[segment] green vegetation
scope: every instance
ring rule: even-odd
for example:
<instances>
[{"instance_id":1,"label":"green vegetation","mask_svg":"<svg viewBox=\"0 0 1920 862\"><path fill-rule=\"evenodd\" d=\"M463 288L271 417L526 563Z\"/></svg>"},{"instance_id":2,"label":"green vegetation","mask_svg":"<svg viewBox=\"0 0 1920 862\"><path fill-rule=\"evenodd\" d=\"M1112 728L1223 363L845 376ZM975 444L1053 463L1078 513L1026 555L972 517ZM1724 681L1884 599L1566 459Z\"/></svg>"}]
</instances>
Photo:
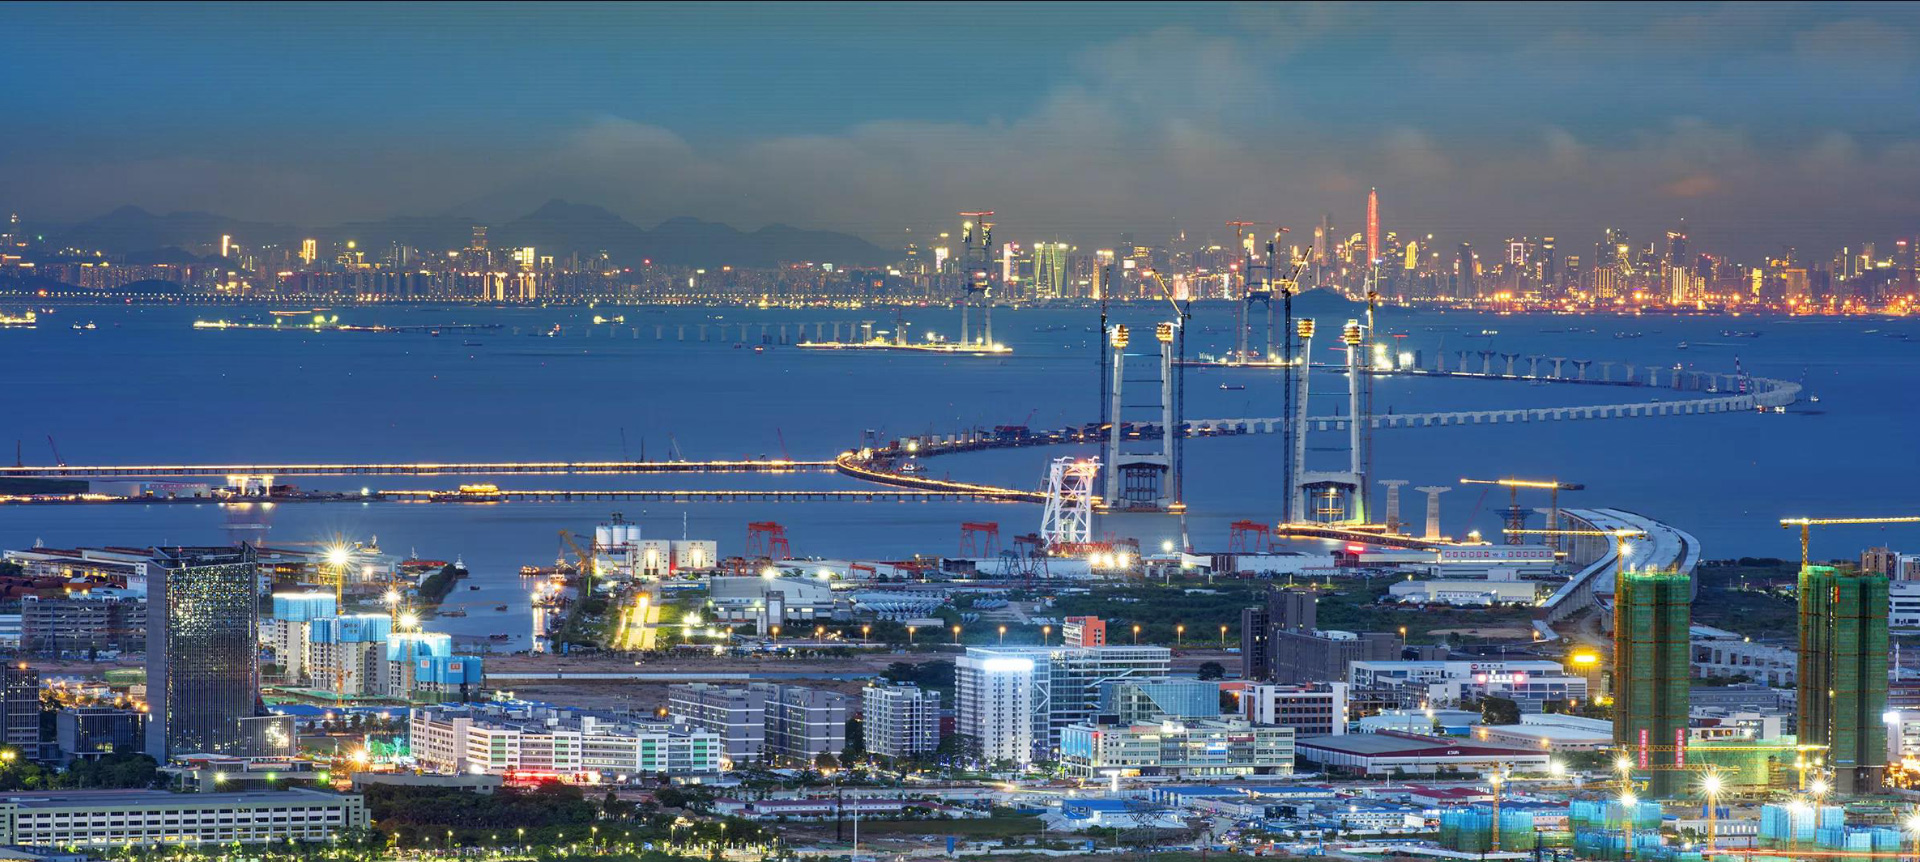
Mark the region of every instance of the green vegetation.
<instances>
[{"instance_id":1,"label":"green vegetation","mask_svg":"<svg viewBox=\"0 0 1920 862\"><path fill-rule=\"evenodd\" d=\"M1320 628L1351 631L1396 632L1405 627L1409 642L1430 642L1440 639L1433 632L1458 629L1527 628L1531 625L1531 609L1523 607L1479 608L1421 607L1378 603L1387 595L1392 579L1354 579L1323 583L1318 612Z\"/></svg>"},{"instance_id":2,"label":"green vegetation","mask_svg":"<svg viewBox=\"0 0 1920 862\"><path fill-rule=\"evenodd\" d=\"M953 695L955 684L955 666L952 661L943 659L914 664L906 662L893 662L880 674L884 678L895 683L911 683L923 689L939 691L943 698L950 699Z\"/></svg>"},{"instance_id":3,"label":"green vegetation","mask_svg":"<svg viewBox=\"0 0 1920 862\"><path fill-rule=\"evenodd\" d=\"M649 842L703 845L767 841L771 837L760 825L740 819L701 820L680 826L657 808L619 802L610 792L601 802L590 801L579 787L552 782L530 789L503 788L490 795L450 788L371 785L364 792L367 808L380 833L368 839L383 845L391 841L406 846L505 846L526 844L551 847L597 834L604 841L634 844Z\"/></svg>"},{"instance_id":4,"label":"green vegetation","mask_svg":"<svg viewBox=\"0 0 1920 862\"><path fill-rule=\"evenodd\" d=\"M457 568L451 564L447 564L439 571L423 580L417 588L418 595L425 605L437 605L442 602L455 586L459 578L465 576L465 571Z\"/></svg>"},{"instance_id":5,"label":"green vegetation","mask_svg":"<svg viewBox=\"0 0 1920 862\"><path fill-rule=\"evenodd\" d=\"M1798 561L1744 558L1737 561L1725 561L1703 564L1695 572L1698 593L1692 605L1693 622L1757 638L1785 636L1796 630L1798 623L1796 595Z\"/></svg>"},{"instance_id":6,"label":"green vegetation","mask_svg":"<svg viewBox=\"0 0 1920 862\"><path fill-rule=\"evenodd\" d=\"M23 759L15 748L0 749L0 791L63 789L141 789L161 786L164 782L156 761L144 754L128 752L107 755L98 760L81 760L62 773Z\"/></svg>"},{"instance_id":7,"label":"green vegetation","mask_svg":"<svg viewBox=\"0 0 1920 862\"><path fill-rule=\"evenodd\" d=\"M1226 625L1228 645L1236 645L1242 609L1264 602L1265 582L1223 581L1211 586L1189 587L1149 584L1112 588L1096 588L1087 594L1061 595L1055 601L1055 612L1062 616L1096 615L1107 619L1109 643L1128 644L1133 642L1132 625L1142 626L1138 642L1170 645L1180 642L1197 646L1220 645L1220 628ZM1059 643L1060 632L1051 635L1055 643ZM993 635L984 626L981 631ZM1184 625L1184 633L1176 629Z\"/></svg>"}]
</instances>

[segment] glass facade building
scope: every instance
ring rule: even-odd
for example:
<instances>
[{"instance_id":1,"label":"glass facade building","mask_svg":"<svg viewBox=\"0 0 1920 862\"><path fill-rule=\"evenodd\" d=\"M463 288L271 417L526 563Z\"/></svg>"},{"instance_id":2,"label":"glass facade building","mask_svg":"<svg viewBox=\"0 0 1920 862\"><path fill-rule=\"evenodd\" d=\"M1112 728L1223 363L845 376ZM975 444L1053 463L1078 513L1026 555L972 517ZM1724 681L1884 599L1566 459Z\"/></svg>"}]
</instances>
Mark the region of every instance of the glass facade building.
<instances>
[{"instance_id":1,"label":"glass facade building","mask_svg":"<svg viewBox=\"0 0 1920 862\"><path fill-rule=\"evenodd\" d=\"M257 558L251 545L237 548L159 548L149 577L148 628L148 697L152 716L147 728L147 752L164 764L170 755L200 753L245 756L253 754L253 732L242 721L255 715L259 689L259 624Z\"/></svg>"}]
</instances>

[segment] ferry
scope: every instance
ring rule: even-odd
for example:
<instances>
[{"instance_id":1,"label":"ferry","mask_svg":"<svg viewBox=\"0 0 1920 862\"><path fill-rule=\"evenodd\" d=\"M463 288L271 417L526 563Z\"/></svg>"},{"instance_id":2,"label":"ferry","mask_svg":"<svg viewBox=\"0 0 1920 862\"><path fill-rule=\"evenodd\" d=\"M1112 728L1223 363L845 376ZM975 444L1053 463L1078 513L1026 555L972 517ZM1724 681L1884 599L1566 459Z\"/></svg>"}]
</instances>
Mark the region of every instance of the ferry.
<instances>
[{"instance_id":1,"label":"ferry","mask_svg":"<svg viewBox=\"0 0 1920 862\"><path fill-rule=\"evenodd\" d=\"M1219 387L1220 390L1225 391L1237 391L1246 389L1246 386L1242 384L1230 384L1222 383Z\"/></svg>"},{"instance_id":2,"label":"ferry","mask_svg":"<svg viewBox=\"0 0 1920 862\"><path fill-rule=\"evenodd\" d=\"M918 474L926 472L924 466L917 461L910 459L900 466L899 472L905 474Z\"/></svg>"},{"instance_id":3,"label":"ferry","mask_svg":"<svg viewBox=\"0 0 1920 862\"><path fill-rule=\"evenodd\" d=\"M34 311L29 310L18 316L14 316L0 313L0 328L37 328L37 316Z\"/></svg>"},{"instance_id":4,"label":"ferry","mask_svg":"<svg viewBox=\"0 0 1920 862\"><path fill-rule=\"evenodd\" d=\"M462 610L450 610L441 612L437 615L444 617L466 617L467 613Z\"/></svg>"},{"instance_id":5,"label":"ferry","mask_svg":"<svg viewBox=\"0 0 1920 862\"><path fill-rule=\"evenodd\" d=\"M89 321L84 324L78 323L72 324L72 329L77 331L86 330L93 330L97 329L97 325L93 322Z\"/></svg>"}]
</instances>

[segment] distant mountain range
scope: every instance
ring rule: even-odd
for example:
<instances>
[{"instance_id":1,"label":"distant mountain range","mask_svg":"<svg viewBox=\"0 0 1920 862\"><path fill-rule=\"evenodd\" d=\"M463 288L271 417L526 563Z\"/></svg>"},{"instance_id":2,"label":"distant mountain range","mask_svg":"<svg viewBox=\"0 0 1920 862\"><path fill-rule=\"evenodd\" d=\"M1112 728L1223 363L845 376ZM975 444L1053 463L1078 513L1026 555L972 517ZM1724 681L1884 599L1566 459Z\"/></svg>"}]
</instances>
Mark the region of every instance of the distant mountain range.
<instances>
[{"instance_id":1,"label":"distant mountain range","mask_svg":"<svg viewBox=\"0 0 1920 862\"><path fill-rule=\"evenodd\" d=\"M632 266L648 261L661 265L769 267L799 261L830 262L845 266L878 266L896 260L899 254L855 236L836 232L805 230L775 223L747 233L725 224L684 217L671 219L647 230L603 208L556 199L527 214L501 224L488 224L488 246L499 249L533 246L538 254L564 260L575 252L585 259L606 251L615 263ZM251 222L205 212L152 213L133 205L75 225L56 237L60 245L154 260L193 257L178 250L214 243L225 233L244 246L258 247L271 244L296 248L302 239L315 238L329 244L352 240L375 255L396 242L428 252L467 248L478 220L451 216L411 216L306 229L286 224Z\"/></svg>"}]
</instances>

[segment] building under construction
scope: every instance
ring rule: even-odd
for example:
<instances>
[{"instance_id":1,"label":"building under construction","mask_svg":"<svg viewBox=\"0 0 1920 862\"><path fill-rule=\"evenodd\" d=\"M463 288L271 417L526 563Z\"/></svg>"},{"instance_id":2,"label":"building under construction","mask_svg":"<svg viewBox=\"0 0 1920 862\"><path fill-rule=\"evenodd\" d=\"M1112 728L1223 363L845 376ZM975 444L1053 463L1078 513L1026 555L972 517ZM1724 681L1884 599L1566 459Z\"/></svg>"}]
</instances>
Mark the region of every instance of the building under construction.
<instances>
[{"instance_id":1,"label":"building under construction","mask_svg":"<svg viewBox=\"0 0 1920 862\"><path fill-rule=\"evenodd\" d=\"M1810 565L1802 567L1798 583L1799 599L1798 730L1801 743L1827 746L1826 765L1831 769L1834 789L1841 794L1868 794L1880 791L1886 767L1886 730L1883 717L1887 700L1889 586L1885 576Z\"/></svg>"},{"instance_id":2,"label":"building under construction","mask_svg":"<svg viewBox=\"0 0 1920 862\"><path fill-rule=\"evenodd\" d=\"M1648 790L1655 796L1669 796L1682 789L1686 765L1690 685L1690 623L1691 577L1685 573L1621 571L1617 576L1614 626L1615 696L1614 741L1620 752L1649 777Z\"/></svg>"}]
</instances>

